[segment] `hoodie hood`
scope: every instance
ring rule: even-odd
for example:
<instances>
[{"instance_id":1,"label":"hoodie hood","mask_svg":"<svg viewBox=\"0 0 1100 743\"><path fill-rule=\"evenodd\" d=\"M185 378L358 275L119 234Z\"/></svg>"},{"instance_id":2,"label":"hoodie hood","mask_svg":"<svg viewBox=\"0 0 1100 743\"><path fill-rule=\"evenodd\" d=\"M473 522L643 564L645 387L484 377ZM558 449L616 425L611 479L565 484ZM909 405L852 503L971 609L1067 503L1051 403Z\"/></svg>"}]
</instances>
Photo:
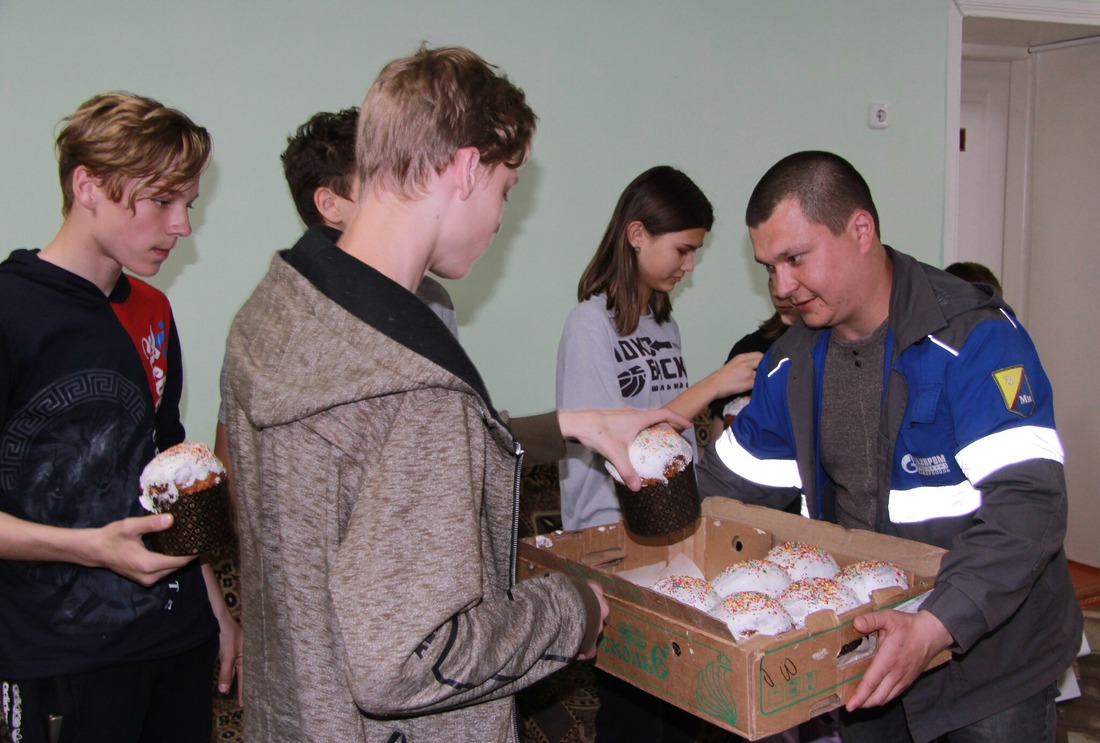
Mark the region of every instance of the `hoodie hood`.
<instances>
[{"instance_id":1,"label":"hoodie hood","mask_svg":"<svg viewBox=\"0 0 1100 743\"><path fill-rule=\"evenodd\" d=\"M1002 310L1013 315L1011 308L988 285L969 283L942 270L920 262L910 256L886 246L887 253L894 266L890 308L890 321L898 347L903 348L918 342L923 338L946 328L950 320L964 313L984 308L994 312Z\"/></svg>"},{"instance_id":2,"label":"hoodie hood","mask_svg":"<svg viewBox=\"0 0 1100 743\"><path fill-rule=\"evenodd\" d=\"M95 307L102 306L108 299L113 302L122 302L130 295L130 283L123 273L107 299L94 283L76 274L40 258L38 249L16 249L0 266L0 277L6 274L20 277L38 284L50 290L66 295L70 300L82 306Z\"/></svg>"},{"instance_id":3,"label":"hoodie hood","mask_svg":"<svg viewBox=\"0 0 1100 743\"><path fill-rule=\"evenodd\" d=\"M289 423L339 405L377 396L430 387L459 390L478 396L487 410L499 420L478 372L457 341L438 317L409 291L342 251L333 243L340 233L320 226L307 232L294 247L273 257L269 272L235 319L227 349L228 385L254 427L261 428ZM380 334L397 343L378 343ZM382 349L379 353L365 354L363 348Z\"/></svg>"}]
</instances>

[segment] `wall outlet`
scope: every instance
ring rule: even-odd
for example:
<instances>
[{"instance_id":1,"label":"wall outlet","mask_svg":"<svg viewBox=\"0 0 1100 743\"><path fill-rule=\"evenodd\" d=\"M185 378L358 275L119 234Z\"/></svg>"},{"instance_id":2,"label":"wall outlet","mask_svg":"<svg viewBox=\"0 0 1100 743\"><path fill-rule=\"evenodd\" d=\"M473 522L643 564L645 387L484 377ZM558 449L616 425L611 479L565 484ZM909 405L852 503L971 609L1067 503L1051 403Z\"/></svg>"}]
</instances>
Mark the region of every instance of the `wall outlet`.
<instances>
[{"instance_id":1,"label":"wall outlet","mask_svg":"<svg viewBox=\"0 0 1100 743\"><path fill-rule=\"evenodd\" d=\"M878 103L873 103L869 105L868 122L868 126L873 129L886 129L889 125L889 108L888 104Z\"/></svg>"}]
</instances>

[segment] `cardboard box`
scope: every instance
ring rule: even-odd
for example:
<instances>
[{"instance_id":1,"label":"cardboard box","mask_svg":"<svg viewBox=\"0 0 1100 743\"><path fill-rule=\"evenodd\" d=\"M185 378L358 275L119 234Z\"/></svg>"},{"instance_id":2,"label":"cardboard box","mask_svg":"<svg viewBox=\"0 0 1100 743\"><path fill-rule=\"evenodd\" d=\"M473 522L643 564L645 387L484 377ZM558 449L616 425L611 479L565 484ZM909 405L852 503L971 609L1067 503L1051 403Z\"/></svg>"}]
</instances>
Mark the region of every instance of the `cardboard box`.
<instances>
[{"instance_id":1,"label":"cardboard box","mask_svg":"<svg viewBox=\"0 0 1100 743\"><path fill-rule=\"evenodd\" d=\"M635 537L620 524L523 539L519 551L519 575L523 578L558 570L602 585L610 607L610 620L599 645L597 667L719 726L753 740L790 728L845 703L870 663L875 648L875 638L861 636L851 624L857 614L884 608L912 609L931 588L944 550L906 540L855 530L722 498L706 499L699 522L681 532L659 539ZM757 635L737 644L722 621L620 577L616 573L687 556L711 579L735 562L763 557L773 545L796 539L829 551L841 566L863 559L879 559L898 565L907 573L911 588L876 591L872 602L839 616L827 610L809 616L806 627L774 637ZM942 653L929 666L944 662L949 655Z\"/></svg>"}]
</instances>

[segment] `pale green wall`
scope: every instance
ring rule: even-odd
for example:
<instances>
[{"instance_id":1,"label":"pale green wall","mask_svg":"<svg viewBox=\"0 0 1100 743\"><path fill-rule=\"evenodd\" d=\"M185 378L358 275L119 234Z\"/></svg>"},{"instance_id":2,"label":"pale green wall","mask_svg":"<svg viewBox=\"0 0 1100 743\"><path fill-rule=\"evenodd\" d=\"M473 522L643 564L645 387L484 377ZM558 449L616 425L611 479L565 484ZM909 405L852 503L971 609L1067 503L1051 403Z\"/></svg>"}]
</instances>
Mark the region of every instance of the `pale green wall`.
<instances>
[{"instance_id":1,"label":"pale green wall","mask_svg":"<svg viewBox=\"0 0 1100 743\"><path fill-rule=\"evenodd\" d=\"M672 163L693 176L715 204L718 220L692 276L674 297L689 371L696 379L723 360L730 345L768 313L763 271L753 266L741 214L755 181L777 159L800 148L832 149L851 159L873 185L888 242L935 263L942 253L948 1L890 2L879 0L678 0L674 2L511 2L504 0L297 3L268 0L193 0L189 2L0 0L0 252L47 243L61 219L52 140L55 123L96 91L123 89L152 96L185 111L215 136L215 163L203 181L193 237L182 241L155 283L169 292L181 330L186 366L185 421L193 438L211 440L218 400L217 381L227 324L263 273L274 250L291 245L301 230L282 179L278 157L289 131L315 111L356 105L385 61L414 51L419 42L468 45L507 72L526 92L541 121L533 156L510 200L502 233L465 282L449 283L459 309L462 339L486 378L497 405L522 414L552 408L556 349L562 321L575 300L575 286L621 190L634 175L653 164ZM872 131L865 123L870 102L888 102L894 123L886 131Z\"/></svg>"}]
</instances>

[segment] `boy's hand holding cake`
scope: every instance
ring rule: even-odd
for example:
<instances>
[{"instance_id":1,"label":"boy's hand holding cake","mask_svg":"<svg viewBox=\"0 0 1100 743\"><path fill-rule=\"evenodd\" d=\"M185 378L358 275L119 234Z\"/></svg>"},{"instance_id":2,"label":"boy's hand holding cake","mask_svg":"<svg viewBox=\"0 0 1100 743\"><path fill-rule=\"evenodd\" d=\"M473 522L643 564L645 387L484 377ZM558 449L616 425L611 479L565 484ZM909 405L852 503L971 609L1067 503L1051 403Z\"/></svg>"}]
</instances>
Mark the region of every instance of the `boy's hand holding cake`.
<instances>
[{"instance_id":1,"label":"boy's hand holding cake","mask_svg":"<svg viewBox=\"0 0 1100 743\"><path fill-rule=\"evenodd\" d=\"M225 467L202 442L184 442L161 452L145 468L140 478L142 493L139 499L145 509L153 513L172 513L174 524L166 531L149 534L152 550L170 555L193 555L211 551L230 541L232 537L232 519L228 506Z\"/></svg>"},{"instance_id":2,"label":"boy's hand holding cake","mask_svg":"<svg viewBox=\"0 0 1100 743\"><path fill-rule=\"evenodd\" d=\"M700 516L700 506L692 462L693 456L691 445L670 427L661 425L648 428L640 432L629 448L630 462L643 482L641 489L635 492L626 487L618 471L609 461L605 466L615 481L623 517L629 530L640 536L664 536L687 526Z\"/></svg>"}]
</instances>

